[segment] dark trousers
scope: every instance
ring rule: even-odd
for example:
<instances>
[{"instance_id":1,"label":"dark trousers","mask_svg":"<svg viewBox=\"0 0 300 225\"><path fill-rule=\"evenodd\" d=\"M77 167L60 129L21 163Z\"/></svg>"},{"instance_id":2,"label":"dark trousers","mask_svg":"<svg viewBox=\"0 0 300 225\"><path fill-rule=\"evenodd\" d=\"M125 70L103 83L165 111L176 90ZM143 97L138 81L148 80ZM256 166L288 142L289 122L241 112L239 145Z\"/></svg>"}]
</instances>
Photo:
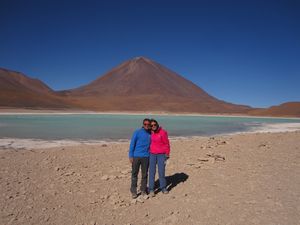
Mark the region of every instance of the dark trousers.
<instances>
[{"instance_id":1,"label":"dark trousers","mask_svg":"<svg viewBox=\"0 0 300 225\"><path fill-rule=\"evenodd\" d=\"M149 161L149 157L135 157L133 158L132 169L131 183L131 187L130 189L131 193L137 193L137 189L138 175L140 167L141 167L142 177L141 182L141 186L140 190L143 192L146 192L147 190L147 181L148 173Z\"/></svg>"}]
</instances>

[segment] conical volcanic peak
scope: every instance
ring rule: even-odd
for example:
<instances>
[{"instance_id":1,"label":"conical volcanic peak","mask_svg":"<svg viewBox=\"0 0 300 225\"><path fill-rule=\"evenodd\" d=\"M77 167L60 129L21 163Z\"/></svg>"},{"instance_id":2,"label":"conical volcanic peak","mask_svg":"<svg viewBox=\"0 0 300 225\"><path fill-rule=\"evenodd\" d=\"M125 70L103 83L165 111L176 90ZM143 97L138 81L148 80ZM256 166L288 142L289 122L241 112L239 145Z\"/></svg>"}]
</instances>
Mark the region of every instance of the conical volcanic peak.
<instances>
[{"instance_id":1,"label":"conical volcanic peak","mask_svg":"<svg viewBox=\"0 0 300 225\"><path fill-rule=\"evenodd\" d=\"M161 111L194 112L242 112L250 109L249 107L236 105L221 101L211 96L195 84L160 64L148 58L140 56L124 62L89 84L72 90L66 91L62 93L77 102L84 102L85 107L100 109L121 110L134 111L138 110L142 111L147 110Z\"/></svg>"},{"instance_id":2,"label":"conical volcanic peak","mask_svg":"<svg viewBox=\"0 0 300 225\"><path fill-rule=\"evenodd\" d=\"M145 95L170 97L207 98L215 99L209 95L196 85L179 75L156 62L145 57L136 57L121 64L104 75L87 85L70 91L75 95L81 95L118 96L136 96Z\"/></svg>"}]
</instances>

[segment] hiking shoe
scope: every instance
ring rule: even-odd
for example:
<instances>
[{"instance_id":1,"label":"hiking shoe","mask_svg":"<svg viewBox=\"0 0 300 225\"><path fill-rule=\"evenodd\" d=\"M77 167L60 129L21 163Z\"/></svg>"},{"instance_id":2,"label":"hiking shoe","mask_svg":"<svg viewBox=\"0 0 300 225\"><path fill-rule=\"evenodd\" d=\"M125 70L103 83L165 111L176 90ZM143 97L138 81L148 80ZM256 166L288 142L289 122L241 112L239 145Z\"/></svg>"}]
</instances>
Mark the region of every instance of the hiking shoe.
<instances>
[{"instance_id":1,"label":"hiking shoe","mask_svg":"<svg viewBox=\"0 0 300 225\"><path fill-rule=\"evenodd\" d=\"M162 192L164 194L168 194L170 192L166 189L163 189Z\"/></svg>"},{"instance_id":2,"label":"hiking shoe","mask_svg":"<svg viewBox=\"0 0 300 225\"><path fill-rule=\"evenodd\" d=\"M138 197L137 193L132 193L132 199L136 199Z\"/></svg>"},{"instance_id":3,"label":"hiking shoe","mask_svg":"<svg viewBox=\"0 0 300 225\"><path fill-rule=\"evenodd\" d=\"M142 196L146 196L147 194L147 192L146 191L142 191L141 194Z\"/></svg>"},{"instance_id":4,"label":"hiking shoe","mask_svg":"<svg viewBox=\"0 0 300 225\"><path fill-rule=\"evenodd\" d=\"M155 195L154 191L150 191L149 195L151 196L149 197L155 197Z\"/></svg>"}]
</instances>

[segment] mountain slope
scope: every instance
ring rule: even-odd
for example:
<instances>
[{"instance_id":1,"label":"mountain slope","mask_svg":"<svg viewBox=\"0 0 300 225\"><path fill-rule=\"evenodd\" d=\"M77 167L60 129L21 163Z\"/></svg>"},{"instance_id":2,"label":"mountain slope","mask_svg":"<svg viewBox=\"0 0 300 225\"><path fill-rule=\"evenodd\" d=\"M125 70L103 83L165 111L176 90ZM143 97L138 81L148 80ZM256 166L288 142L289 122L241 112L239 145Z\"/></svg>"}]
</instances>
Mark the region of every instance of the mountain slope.
<instances>
[{"instance_id":1,"label":"mountain slope","mask_svg":"<svg viewBox=\"0 0 300 225\"><path fill-rule=\"evenodd\" d=\"M5 69L0 68L0 106L3 107L38 108L67 108L71 106L67 103L50 88L44 83L37 79L33 79L21 73Z\"/></svg>"},{"instance_id":2,"label":"mountain slope","mask_svg":"<svg viewBox=\"0 0 300 225\"><path fill-rule=\"evenodd\" d=\"M66 96L73 101L85 107L97 110L119 110L142 111L162 111L185 112L232 113L240 113L248 111L250 107L232 104L221 101L211 96L199 87L181 76L159 64L151 60L144 57L138 57L125 62L110 71L89 84L78 88L62 92L60 93Z\"/></svg>"},{"instance_id":3,"label":"mountain slope","mask_svg":"<svg viewBox=\"0 0 300 225\"><path fill-rule=\"evenodd\" d=\"M151 95L149 94L158 95L163 95L187 97L209 97L209 95L191 82L160 65L144 57L138 57L129 61L128 61L113 69L104 75L89 84L76 89L72 90L73 94L86 95L93 94L111 96L122 96Z\"/></svg>"},{"instance_id":4,"label":"mountain slope","mask_svg":"<svg viewBox=\"0 0 300 225\"><path fill-rule=\"evenodd\" d=\"M269 108L265 109L257 109L249 111L249 115L260 116L279 116L296 117L300 117L300 102L288 102L277 106L273 106Z\"/></svg>"}]
</instances>

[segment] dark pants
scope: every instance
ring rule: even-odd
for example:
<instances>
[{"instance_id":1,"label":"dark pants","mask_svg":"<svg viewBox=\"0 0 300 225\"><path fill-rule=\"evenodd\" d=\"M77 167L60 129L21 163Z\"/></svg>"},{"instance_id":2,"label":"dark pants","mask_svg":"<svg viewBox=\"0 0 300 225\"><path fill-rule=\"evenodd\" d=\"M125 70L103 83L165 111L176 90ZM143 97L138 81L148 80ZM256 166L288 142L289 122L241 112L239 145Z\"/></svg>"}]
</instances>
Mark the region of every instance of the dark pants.
<instances>
[{"instance_id":1,"label":"dark pants","mask_svg":"<svg viewBox=\"0 0 300 225\"><path fill-rule=\"evenodd\" d=\"M149 179L149 191L154 191L155 178L156 170L156 164L158 167L159 181L160 185L160 189L163 190L166 188L165 169L165 162L166 158L165 154L150 154L150 160Z\"/></svg>"},{"instance_id":2,"label":"dark pants","mask_svg":"<svg viewBox=\"0 0 300 225\"><path fill-rule=\"evenodd\" d=\"M138 175L140 167L141 166L142 177L141 182L141 186L140 190L143 192L146 192L147 190L147 181L148 173L149 161L149 157L135 157L133 158L132 169L131 183L131 187L130 189L131 193L137 193L137 189Z\"/></svg>"}]
</instances>

